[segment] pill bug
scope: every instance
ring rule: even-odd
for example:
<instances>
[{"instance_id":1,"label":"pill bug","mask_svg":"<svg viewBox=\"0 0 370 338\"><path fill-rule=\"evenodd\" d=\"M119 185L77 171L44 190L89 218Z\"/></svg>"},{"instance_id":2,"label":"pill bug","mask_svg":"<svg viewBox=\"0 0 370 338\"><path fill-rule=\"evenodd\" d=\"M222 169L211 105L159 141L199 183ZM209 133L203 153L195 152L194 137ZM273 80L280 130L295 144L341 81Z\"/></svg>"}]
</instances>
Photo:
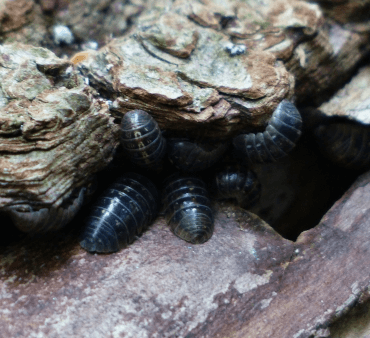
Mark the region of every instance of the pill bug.
<instances>
[{"instance_id":1,"label":"pill bug","mask_svg":"<svg viewBox=\"0 0 370 338\"><path fill-rule=\"evenodd\" d=\"M165 154L166 148L166 142L156 121L147 113L141 110L134 110L125 114L121 122L121 144L128 156L131 162L140 167L156 170L160 169L161 165L161 161Z\"/></svg>"},{"instance_id":2,"label":"pill bug","mask_svg":"<svg viewBox=\"0 0 370 338\"><path fill-rule=\"evenodd\" d=\"M205 141L201 142L191 141L184 138L172 138L168 140L168 157L171 163L173 163L177 169L187 172L197 172L208 168L218 161L225 152L228 146L228 142L216 143L210 141L206 142Z\"/></svg>"},{"instance_id":3,"label":"pill bug","mask_svg":"<svg viewBox=\"0 0 370 338\"><path fill-rule=\"evenodd\" d=\"M264 132L255 134L253 133L241 134L233 138L233 144L237 154L240 157L245 161L251 163L265 163L274 162L279 159L286 156L295 146L301 134L302 124L302 119L300 114L294 105L290 102L284 99L278 106L274 112Z\"/></svg>"},{"instance_id":4,"label":"pill bug","mask_svg":"<svg viewBox=\"0 0 370 338\"><path fill-rule=\"evenodd\" d=\"M16 227L20 230L27 233L41 233L59 230L69 223L73 219L84 203L84 195L86 191L85 187L78 189L78 194L73 194L60 206L56 207L52 206L47 208L42 208L38 210L34 210L31 206L11 206L4 209L4 210L10 217Z\"/></svg>"},{"instance_id":5,"label":"pill bug","mask_svg":"<svg viewBox=\"0 0 370 338\"><path fill-rule=\"evenodd\" d=\"M352 123L348 122L337 122L321 125L314 129L313 133L321 151L325 156L338 165L350 169L359 170L363 170L370 167L370 131L368 126Z\"/></svg>"},{"instance_id":6,"label":"pill bug","mask_svg":"<svg viewBox=\"0 0 370 338\"><path fill-rule=\"evenodd\" d=\"M217 199L229 199L236 200L238 204L244 208L254 205L259 200L261 193L261 185L257 177L254 172L239 165L227 165L216 171L213 184L213 188L216 193Z\"/></svg>"},{"instance_id":7,"label":"pill bug","mask_svg":"<svg viewBox=\"0 0 370 338\"><path fill-rule=\"evenodd\" d=\"M197 178L188 176L183 176L176 174L169 178L165 184L162 201L164 206L164 213L166 220L172 231L175 235L184 240L193 244L200 244L205 242L212 236L214 227L214 221L213 214L207 190L203 181Z\"/></svg>"},{"instance_id":8,"label":"pill bug","mask_svg":"<svg viewBox=\"0 0 370 338\"><path fill-rule=\"evenodd\" d=\"M87 219L81 237L80 245L86 250L92 252L115 252L133 242L135 238L143 232L152 222L156 216L158 194L156 188L150 180L143 176L136 173L126 173L114 182L102 195L97 201Z\"/></svg>"}]
</instances>

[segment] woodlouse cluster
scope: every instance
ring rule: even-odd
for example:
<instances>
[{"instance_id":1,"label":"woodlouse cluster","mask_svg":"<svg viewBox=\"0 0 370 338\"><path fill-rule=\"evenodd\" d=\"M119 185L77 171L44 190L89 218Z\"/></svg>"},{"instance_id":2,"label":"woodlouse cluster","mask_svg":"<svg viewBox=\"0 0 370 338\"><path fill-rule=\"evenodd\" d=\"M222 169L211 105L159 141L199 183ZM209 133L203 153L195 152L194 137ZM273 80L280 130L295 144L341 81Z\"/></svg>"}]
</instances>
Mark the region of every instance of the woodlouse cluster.
<instances>
[{"instance_id":1,"label":"woodlouse cluster","mask_svg":"<svg viewBox=\"0 0 370 338\"><path fill-rule=\"evenodd\" d=\"M184 240L194 244L204 243L213 235L214 219L206 185L199 177L192 176L193 172L201 171L214 165L223 155L229 146L227 142L215 144L204 141L197 141L181 138L170 138L168 141L167 158L179 171L165 180L162 196L162 205L165 217L173 233ZM132 183L133 173L123 176L104 192L93 208L82 235L81 246L88 251L105 252L115 251L131 243L155 218L156 194L154 185L136 173L136 182ZM294 105L284 100L276 109L264 133L255 134L243 134L234 138L233 142L235 151L239 157L247 157L248 162L261 162L274 161L284 156L293 148L301 133L302 120ZM166 142L155 120L147 113L141 110L133 110L124 116L121 123L122 132L121 145L133 164L146 170L158 172L162 168L166 149ZM259 199L261 187L255 173L239 165L229 165L217 172L212 185L219 199L235 199L243 207L251 206Z\"/></svg>"},{"instance_id":2,"label":"woodlouse cluster","mask_svg":"<svg viewBox=\"0 0 370 338\"><path fill-rule=\"evenodd\" d=\"M212 166L222 158L230 145L228 141L218 142L185 138L170 138L166 141L156 121L147 113L141 110L135 110L125 114L121 122L121 145L126 156L138 171L161 173L167 159L179 172L167 179L163 188L162 205L166 219L173 233L184 240L194 244L203 243L213 235L214 218L206 184L198 177L193 176L193 172L200 172ZM90 252L113 252L131 243L154 221L159 207L159 195L154 184L147 178L137 173L125 173L109 187L95 203L86 221L81 237L81 246ZM256 134L241 134L233 139L233 151L244 163L265 162L274 161L286 155L295 145L301 133L302 121L298 111L292 103L285 100L279 104L267 126L265 132ZM44 208L37 210L24 210L19 207L10 207L7 211L17 227L26 232L43 232L60 229L72 219L92 194L96 185L93 180L88 186L81 188L69 197L58 207ZM255 173L239 164L227 166L215 173L211 187L215 190L211 193L221 199L233 199L240 205L247 208L255 203L260 197L261 187Z\"/></svg>"}]
</instances>

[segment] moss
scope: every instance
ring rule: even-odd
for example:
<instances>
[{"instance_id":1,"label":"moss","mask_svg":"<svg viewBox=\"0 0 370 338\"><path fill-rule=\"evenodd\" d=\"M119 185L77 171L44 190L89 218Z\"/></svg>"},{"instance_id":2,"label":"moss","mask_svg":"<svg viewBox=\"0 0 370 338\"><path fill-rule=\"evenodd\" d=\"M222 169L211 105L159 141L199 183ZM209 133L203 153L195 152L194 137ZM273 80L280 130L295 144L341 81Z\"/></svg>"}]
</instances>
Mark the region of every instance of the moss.
<instances>
[{"instance_id":1,"label":"moss","mask_svg":"<svg viewBox=\"0 0 370 338\"><path fill-rule=\"evenodd\" d=\"M271 26L271 23L266 21L253 21L254 24L258 25L263 29L265 29Z\"/></svg>"},{"instance_id":2,"label":"moss","mask_svg":"<svg viewBox=\"0 0 370 338\"><path fill-rule=\"evenodd\" d=\"M43 58L56 57L52 52L46 49L38 47L33 47L35 48L31 48L30 51L34 56Z\"/></svg>"}]
</instances>

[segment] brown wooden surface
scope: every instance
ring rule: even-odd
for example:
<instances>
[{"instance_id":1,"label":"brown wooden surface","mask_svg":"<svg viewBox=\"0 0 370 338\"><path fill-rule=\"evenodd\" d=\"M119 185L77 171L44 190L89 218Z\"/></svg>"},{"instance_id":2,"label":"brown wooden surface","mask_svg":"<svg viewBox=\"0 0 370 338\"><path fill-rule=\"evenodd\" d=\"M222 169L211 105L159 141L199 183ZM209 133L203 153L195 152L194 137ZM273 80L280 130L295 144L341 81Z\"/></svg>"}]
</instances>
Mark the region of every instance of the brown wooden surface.
<instances>
[{"instance_id":1,"label":"brown wooden surface","mask_svg":"<svg viewBox=\"0 0 370 338\"><path fill-rule=\"evenodd\" d=\"M217 216L215 234L206 244L197 246L190 245L173 236L160 218L152 228L130 247L112 255L90 255L79 247L74 233L51 240L26 240L8 247L1 256L1 315L0 328L4 337L29 337L33 335L40 337L105 337L109 336L156 337L326 337L330 323L344 315L358 301L367 299L370 280L369 253L369 225L370 172L361 177L347 193L332 208L317 227L302 234L296 244L285 240L252 215L230 208L220 210Z\"/></svg>"},{"instance_id":2,"label":"brown wooden surface","mask_svg":"<svg viewBox=\"0 0 370 338\"><path fill-rule=\"evenodd\" d=\"M108 104L103 100L94 99L92 89L84 83L84 79L72 66L68 61L59 59L51 52L43 48L20 44L0 46L0 62L2 66L0 74L2 90L0 97L0 208L16 205L20 208L28 206L37 210L42 207L59 206L70 196L72 190L86 184L96 172L104 168L112 159L119 137L119 126L113 122L108 110Z\"/></svg>"},{"instance_id":3,"label":"brown wooden surface","mask_svg":"<svg viewBox=\"0 0 370 338\"><path fill-rule=\"evenodd\" d=\"M345 85L342 89L335 93L333 97L327 102L321 105L319 109L323 114L329 117L345 117L349 119L366 125L370 125L370 66L365 66L359 70L357 74L353 77L349 83Z\"/></svg>"}]
</instances>

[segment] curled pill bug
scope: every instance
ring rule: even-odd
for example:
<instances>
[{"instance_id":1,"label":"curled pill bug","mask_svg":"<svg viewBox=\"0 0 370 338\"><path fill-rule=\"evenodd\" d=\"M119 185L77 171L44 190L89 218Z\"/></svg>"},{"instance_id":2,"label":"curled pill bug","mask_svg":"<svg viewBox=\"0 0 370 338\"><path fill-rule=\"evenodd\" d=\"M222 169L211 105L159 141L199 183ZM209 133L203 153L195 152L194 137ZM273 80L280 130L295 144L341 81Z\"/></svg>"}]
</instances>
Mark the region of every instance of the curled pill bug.
<instances>
[{"instance_id":1,"label":"curled pill bug","mask_svg":"<svg viewBox=\"0 0 370 338\"><path fill-rule=\"evenodd\" d=\"M346 122L338 122L321 125L314 129L313 133L321 151L325 156L338 165L349 169L358 170L363 170L370 167L370 132L368 127L358 124L352 123Z\"/></svg>"},{"instance_id":2,"label":"curled pill bug","mask_svg":"<svg viewBox=\"0 0 370 338\"><path fill-rule=\"evenodd\" d=\"M173 163L177 169L186 172L195 172L207 169L217 162L225 152L228 146L228 142L216 143L211 141L205 142L190 141L190 140L183 138L172 138L168 140L168 157L171 163Z\"/></svg>"},{"instance_id":3,"label":"curled pill bug","mask_svg":"<svg viewBox=\"0 0 370 338\"><path fill-rule=\"evenodd\" d=\"M157 170L161 168L161 163L166 151L166 142L156 121L147 112L140 110L133 110L125 114L121 122L121 144L128 156L131 162L142 168Z\"/></svg>"},{"instance_id":4,"label":"curled pill bug","mask_svg":"<svg viewBox=\"0 0 370 338\"><path fill-rule=\"evenodd\" d=\"M301 134L302 126L302 119L300 114L294 105L290 102L284 99L275 110L264 132L243 134L234 137L233 142L234 147L238 156L248 163L267 163L274 162L281 158L285 157L295 146Z\"/></svg>"},{"instance_id":5,"label":"curled pill bug","mask_svg":"<svg viewBox=\"0 0 370 338\"><path fill-rule=\"evenodd\" d=\"M158 207L157 203L158 197L157 191L153 183L145 177L136 173L126 173L117 180L105 191L92 208L92 210L87 219L81 237L80 245L86 250L92 252L115 252L133 242L137 236L141 234L154 220L156 216Z\"/></svg>"},{"instance_id":6,"label":"curled pill bug","mask_svg":"<svg viewBox=\"0 0 370 338\"><path fill-rule=\"evenodd\" d=\"M259 199L261 195L261 185L255 173L239 165L227 165L216 171L213 184L217 199L229 199L236 200L241 207L246 208L254 205Z\"/></svg>"},{"instance_id":7,"label":"curled pill bug","mask_svg":"<svg viewBox=\"0 0 370 338\"><path fill-rule=\"evenodd\" d=\"M198 178L176 174L167 179L163 192L163 196L162 200L164 207L164 214L167 222L171 230L175 235L184 240L193 244L200 244L209 240L213 233L214 225L214 220L212 208L204 182Z\"/></svg>"},{"instance_id":8,"label":"curled pill bug","mask_svg":"<svg viewBox=\"0 0 370 338\"><path fill-rule=\"evenodd\" d=\"M59 206L53 206L36 210L35 210L30 206L13 206L5 208L5 212L9 215L15 226L20 230L27 233L43 233L57 231L67 225L76 215L81 208L84 202L84 197L86 190L85 186L77 190L77 192L72 194Z\"/></svg>"}]
</instances>

